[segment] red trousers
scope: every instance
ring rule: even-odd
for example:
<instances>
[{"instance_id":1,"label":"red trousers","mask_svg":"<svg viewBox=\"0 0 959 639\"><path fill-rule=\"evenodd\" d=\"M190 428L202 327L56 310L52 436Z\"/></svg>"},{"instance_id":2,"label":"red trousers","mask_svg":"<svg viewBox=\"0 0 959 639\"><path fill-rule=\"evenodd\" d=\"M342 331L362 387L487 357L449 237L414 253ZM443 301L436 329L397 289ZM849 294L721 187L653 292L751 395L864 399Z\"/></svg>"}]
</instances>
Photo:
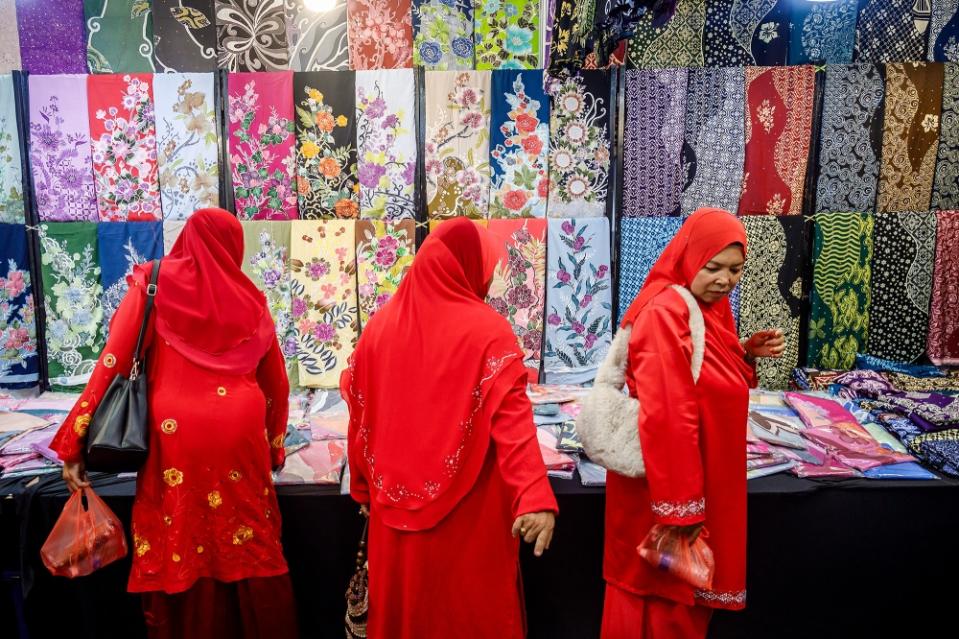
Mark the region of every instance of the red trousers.
<instances>
[{"instance_id":1,"label":"red trousers","mask_svg":"<svg viewBox=\"0 0 959 639\"><path fill-rule=\"evenodd\" d=\"M294 639L298 637L296 613L291 582L288 573L275 577L253 578L227 583L207 578L198 580L189 590L181 593L146 592L141 596L149 639Z\"/></svg>"},{"instance_id":2,"label":"red trousers","mask_svg":"<svg viewBox=\"0 0 959 639\"><path fill-rule=\"evenodd\" d=\"M601 639L705 639L712 614L712 609L698 606L688 606L660 598L638 596L608 583L606 589Z\"/></svg>"}]
</instances>

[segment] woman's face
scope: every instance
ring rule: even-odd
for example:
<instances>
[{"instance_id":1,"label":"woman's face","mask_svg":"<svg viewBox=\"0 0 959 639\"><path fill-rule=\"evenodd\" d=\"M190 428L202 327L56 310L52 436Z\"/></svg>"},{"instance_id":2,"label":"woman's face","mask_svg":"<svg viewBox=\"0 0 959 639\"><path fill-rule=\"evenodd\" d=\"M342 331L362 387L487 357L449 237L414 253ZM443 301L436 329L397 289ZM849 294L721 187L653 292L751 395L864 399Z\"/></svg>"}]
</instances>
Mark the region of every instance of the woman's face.
<instances>
[{"instance_id":1,"label":"woman's face","mask_svg":"<svg viewBox=\"0 0 959 639\"><path fill-rule=\"evenodd\" d=\"M745 260L742 247L737 244L732 244L716 255L698 272L691 284L691 291L696 298L707 304L715 303L728 295L741 279Z\"/></svg>"}]
</instances>

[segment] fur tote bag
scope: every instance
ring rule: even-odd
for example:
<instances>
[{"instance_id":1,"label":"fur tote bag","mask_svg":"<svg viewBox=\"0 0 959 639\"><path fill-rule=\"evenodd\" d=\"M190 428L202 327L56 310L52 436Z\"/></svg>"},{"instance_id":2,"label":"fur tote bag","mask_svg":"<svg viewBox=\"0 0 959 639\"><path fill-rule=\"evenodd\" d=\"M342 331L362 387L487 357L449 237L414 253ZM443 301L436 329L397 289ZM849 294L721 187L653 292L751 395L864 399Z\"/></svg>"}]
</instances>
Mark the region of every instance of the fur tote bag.
<instances>
[{"instance_id":1,"label":"fur tote bag","mask_svg":"<svg viewBox=\"0 0 959 639\"><path fill-rule=\"evenodd\" d=\"M639 438L639 401L624 392L629 343L632 326L627 326L620 329L613 340L609 352L597 372L593 388L584 400L575 425L586 453L590 460L616 473L629 477L645 477L645 468ZM689 310L689 320L693 349L690 366L694 383L699 381L705 346L705 327L702 313L692 293L684 287L673 285L673 289L683 298Z\"/></svg>"}]
</instances>

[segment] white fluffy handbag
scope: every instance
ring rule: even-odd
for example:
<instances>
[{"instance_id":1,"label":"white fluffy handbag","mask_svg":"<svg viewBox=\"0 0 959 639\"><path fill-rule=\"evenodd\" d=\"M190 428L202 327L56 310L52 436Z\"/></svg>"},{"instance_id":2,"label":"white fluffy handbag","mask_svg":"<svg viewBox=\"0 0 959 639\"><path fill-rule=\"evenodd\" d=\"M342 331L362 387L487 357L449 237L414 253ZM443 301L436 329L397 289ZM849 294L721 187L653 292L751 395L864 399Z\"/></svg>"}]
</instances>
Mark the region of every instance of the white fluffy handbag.
<instances>
[{"instance_id":1,"label":"white fluffy handbag","mask_svg":"<svg viewBox=\"0 0 959 639\"><path fill-rule=\"evenodd\" d=\"M576 428L586 453L591 461L619 474L629 477L645 477L645 467L639 439L639 401L624 392L631 326L626 326L619 330L612 342L609 352L597 372L593 388L583 401L581 411L576 421ZM705 346L705 327L702 313L692 293L684 287L671 285L686 303L689 310L689 321L693 350L690 366L694 383L699 380Z\"/></svg>"}]
</instances>

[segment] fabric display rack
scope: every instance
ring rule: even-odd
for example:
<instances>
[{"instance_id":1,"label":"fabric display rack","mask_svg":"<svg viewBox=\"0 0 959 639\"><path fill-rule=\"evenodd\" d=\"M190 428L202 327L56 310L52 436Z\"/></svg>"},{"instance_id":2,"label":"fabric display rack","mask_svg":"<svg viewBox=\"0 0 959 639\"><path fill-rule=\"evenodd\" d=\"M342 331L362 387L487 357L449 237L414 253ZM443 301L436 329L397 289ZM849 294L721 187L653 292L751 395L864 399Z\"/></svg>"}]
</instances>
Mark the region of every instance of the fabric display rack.
<instances>
[{"instance_id":1,"label":"fabric display rack","mask_svg":"<svg viewBox=\"0 0 959 639\"><path fill-rule=\"evenodd\" d=\"M244 270L267 296L292 386L287 466L275 477L304 636L342 636L343 600L361 524L343 490L346 416L338 397L338 379L364 326L396 290L429 232L453 216L467 216L490 230L501 253L488 303L510 321L526 358L541 446L561 508L556 540L544 561L522 554L530 637L596 637L602 610L602 530L605 471L586 460L574 429L579 397L604 357L619 320L684 218L701 206L722 207L742 217L749 240L749 260L732 301L742 337L770 327L785 331L785 357L760 362L749 422L749 605L743 614L717 613L710 637L883 637L896 630L922 636L938 626L912 615L875 615L877 588L895 592L900 610L947 603L947 592L925 586L954 579L959 559L946 552L927 560L912 552L959 523L959 416L959 321L959 0L680 0L668 25L654 28L651 12L629 21L640 1L541 0L0 0L0 582L0 636L140 637L144 634L138 599L124 593L129 558L76 583L52 578L37 555L67 496L57 468L41 451L91 374L133 265L165 256L193 211L215 205L235 212L245 231ZM97 492L128 523L135 486L132 476L95 476Z\"/></svg>"}]
</instances>

